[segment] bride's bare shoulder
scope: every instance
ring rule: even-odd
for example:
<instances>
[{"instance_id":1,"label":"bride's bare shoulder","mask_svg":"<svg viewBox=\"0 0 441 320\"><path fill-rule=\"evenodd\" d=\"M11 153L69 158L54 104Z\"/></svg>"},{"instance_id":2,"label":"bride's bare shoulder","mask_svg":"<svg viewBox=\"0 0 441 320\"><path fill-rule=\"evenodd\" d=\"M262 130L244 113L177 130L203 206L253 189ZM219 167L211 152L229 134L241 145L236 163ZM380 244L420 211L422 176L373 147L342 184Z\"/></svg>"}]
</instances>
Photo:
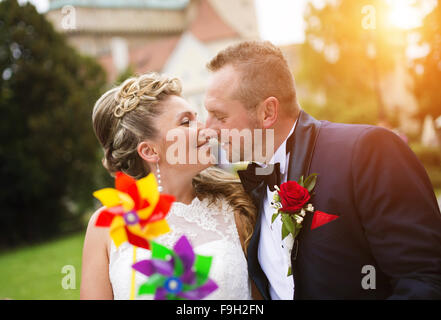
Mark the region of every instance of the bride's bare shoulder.
<instances>
[{"instance_id":1,"label":"bride's bare shoulder","mask_svg":"<svg viewBox=\"0 0 441 320\"><path fill-rule=\"evenodd\" d=\"M91 216L89 220L86 233L86 237L85 241L92 243L98 247L105 248L107 255L110 247L109 245L110 241L109 232L109 228L103 227L97 227L96 222L99 216L106 207L101 207L94 212Z\"/></svg>"},{"instance_id":2,"label":"bride's bare shoulder","mask_svg":"<svg viewBox=\"0 0 441 320\"><path fill-rule=\"evenodd\" d=\"M106 207L102 207L98 209L90 216L87 229L88 231L91 230L96 230L94 229L101 230L105 228L97 227L96 226L96 221L97 221L99 216L105 208Z\"/></svg>"}]
</instances>

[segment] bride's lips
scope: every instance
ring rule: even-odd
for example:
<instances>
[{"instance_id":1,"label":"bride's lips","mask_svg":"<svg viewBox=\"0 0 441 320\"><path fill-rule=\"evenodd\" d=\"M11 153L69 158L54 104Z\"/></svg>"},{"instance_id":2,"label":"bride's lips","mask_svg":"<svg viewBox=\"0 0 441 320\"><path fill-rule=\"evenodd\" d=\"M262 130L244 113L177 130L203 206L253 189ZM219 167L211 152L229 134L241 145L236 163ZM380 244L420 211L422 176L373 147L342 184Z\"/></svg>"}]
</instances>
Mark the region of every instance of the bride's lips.
<instances>
[{"instance_id":1,"label":"bride's lips","mask_svg":"<svg viewBox=\"0 0 441 320\"><path fill-rule=\"evenodd\" d=\"M208 144L208 140L205 141L200 144L196 146L198 147L196 148L199 148L207 144Z\"/></svg>"}]
</instances>

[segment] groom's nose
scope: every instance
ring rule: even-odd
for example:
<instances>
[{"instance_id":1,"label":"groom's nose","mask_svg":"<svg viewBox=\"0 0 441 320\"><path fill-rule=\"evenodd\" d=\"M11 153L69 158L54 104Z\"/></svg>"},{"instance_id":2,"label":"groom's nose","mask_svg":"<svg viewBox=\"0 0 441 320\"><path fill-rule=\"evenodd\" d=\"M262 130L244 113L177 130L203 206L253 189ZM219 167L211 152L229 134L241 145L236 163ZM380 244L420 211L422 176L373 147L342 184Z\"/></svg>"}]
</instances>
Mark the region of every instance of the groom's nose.
<instances>
[{"instance_id":1,"label":"groom's nose","mask_svg":"<svg viewBox=\"0 0 441 320\"><path fill-rule=\"evenodd\" d=\"M213 118L213 116L209 115L208 114L205 125L206 128L211 130L217 133L218 137L220 133L220 128L217 124L216 126L216 122Z\"/></svg>"}]
</instances>

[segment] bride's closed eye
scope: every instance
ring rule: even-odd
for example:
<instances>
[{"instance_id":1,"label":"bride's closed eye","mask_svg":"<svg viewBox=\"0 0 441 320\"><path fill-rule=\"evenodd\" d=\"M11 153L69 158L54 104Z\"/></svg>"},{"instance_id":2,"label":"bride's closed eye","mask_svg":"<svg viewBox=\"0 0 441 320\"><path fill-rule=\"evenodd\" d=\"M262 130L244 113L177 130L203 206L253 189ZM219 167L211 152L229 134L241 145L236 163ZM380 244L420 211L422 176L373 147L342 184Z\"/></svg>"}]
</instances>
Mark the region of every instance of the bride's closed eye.
<instances>
[{"instance_id":1,"label":"bride's closed eye","mask_svg":"<svg viewBox=\"0 0 441 320\"><path fill-rule=\"evenodd\" d=\"M183 115L179 122L179 125L182 126L189 126L192 122L196 121L197 114L195 113L186 112L185 115Z\"/></svg>"},{"instance_id":2,"label":"bride's closed eye","mask_svg":"<svg viewBox=\"0 0 441 320\"><path fill-rule=\"evenodd\" d=\"M186 125L186 126L190 125L190 118L188 117L184 117L181 121L180 125Z\"/></svg>"}]
</instances>

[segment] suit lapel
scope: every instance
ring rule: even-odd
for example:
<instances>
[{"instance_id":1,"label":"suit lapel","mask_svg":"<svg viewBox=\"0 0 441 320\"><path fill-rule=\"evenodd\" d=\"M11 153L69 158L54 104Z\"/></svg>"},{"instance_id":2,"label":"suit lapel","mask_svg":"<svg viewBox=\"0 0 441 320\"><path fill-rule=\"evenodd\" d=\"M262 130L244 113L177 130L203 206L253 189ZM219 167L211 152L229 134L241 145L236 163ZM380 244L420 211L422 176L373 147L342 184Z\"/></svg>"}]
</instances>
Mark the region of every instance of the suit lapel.
<instances>
[{"instance_id":1,"label":"suit lapel","mask_svg":"<svg viewBox=\"0 0 441 320\"><path fill-rule=\"evenodd\" d=\"M301 110L293 136L293 140L291 144L288 173L288 181L298 181L302 175L305 179L310 173L310 168L316 143L322 122L316 120L305 112ZM295 267L295 263L297 258L299 246L299 240L301 239L304 228L302 228L294 243L291 255L291 259L293 271L293 281L295 281L297 269ZM307 220L311 219L311 215L308 215L304 222L305 226L309 223ZM299 291L295 290L295 295Z\"/></svg>"},{"instance_id":2,"label":"suit lapel","mask_svg":"<svg viewBox=\"0 0 441 320\"><path fill-rule=\"evenodd\" d=\"M320 129L321 123L302 110L300 113L293 135L293 139L290 152L288 174L288 181L298 181L300 177L308 175L318 134Z\"/></svg>"},{"instance_id":3,"label":"suit lapel","mask_svg":"<svg viewBox=\"0 0 441 320\"><path fill-rule=\"evenodd\" d=\"M260 235L261 225L262 203L266 189L266 184L262 183L262 184L251 192L251 196L255 205L258 210L257 218L255 227L247 249L247 256L248 268L249 274L252 279L256 285L262 295L263 299L269 300L270 298L268 287L268 281L266 276L261 268L260 264L258 260L258 250Z\"/></svg>"}]
</instances>

